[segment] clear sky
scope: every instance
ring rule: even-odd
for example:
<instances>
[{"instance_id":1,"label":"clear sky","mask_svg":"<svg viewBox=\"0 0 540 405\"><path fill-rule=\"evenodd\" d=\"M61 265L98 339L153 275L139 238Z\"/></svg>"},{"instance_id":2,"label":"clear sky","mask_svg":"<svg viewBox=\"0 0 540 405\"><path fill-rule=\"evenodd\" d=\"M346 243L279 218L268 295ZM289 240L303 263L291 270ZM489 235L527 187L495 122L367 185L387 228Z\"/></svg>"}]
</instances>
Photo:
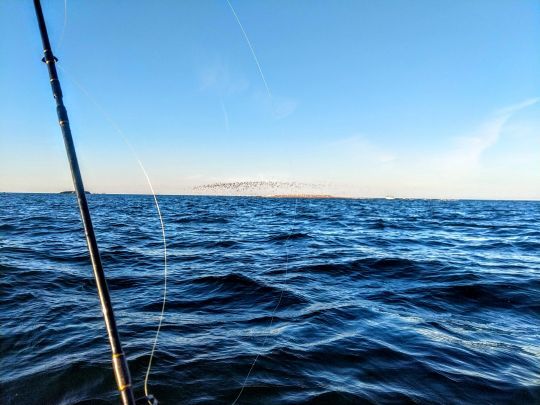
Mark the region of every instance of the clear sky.
<instances>
[{"instance_id":1,"label":"clear sky","mask_svg":"<svg viewBox=\"0 0 540 405\"><path fill-rule=\"evenodd\" d=\"M95 192L143 193L150 192L136 160L110 121L121 128L143 162L158 193L193 193L194 186L216 182L263 180L320 184L319 192L357 196L540 199L540 0L436 0L264 1L230 0L251 42L268 88L227 0L157 1L67 0L67 23L64 27L64 0L42 0L52 45L63 69L60 73L86 188ZM1 0L0 5L0 191L56 191L71 189L71 181L42 54L41 44L31 0Z\"/></svg>"}]
</instances>

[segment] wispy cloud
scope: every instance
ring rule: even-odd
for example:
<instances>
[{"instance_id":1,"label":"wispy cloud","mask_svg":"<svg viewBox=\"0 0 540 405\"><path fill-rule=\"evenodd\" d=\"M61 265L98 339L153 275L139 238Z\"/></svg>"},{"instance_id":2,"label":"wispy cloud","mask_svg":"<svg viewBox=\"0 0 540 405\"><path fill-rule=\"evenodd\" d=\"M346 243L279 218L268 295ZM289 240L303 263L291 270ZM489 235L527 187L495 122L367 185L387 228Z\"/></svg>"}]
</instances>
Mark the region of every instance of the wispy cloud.
<instances>
[{"instance_id":1,"label":"wispy cloud","mask_svg":"<svg viewBox=\"0 0 540 405\"><path fill-rule=\"evenodd\" d=\"M222 62L217 62L201 69L199 73L200 91L216 93L221 98L222 110L225 111L223 104L225 99L232 102L235 98L240 101L240 97L250 97L263 112L270 115L277 120L285 118L291 115L296 111L299 104L294 98L275 95L269 96L269 94L260 92L253 89L251 93L249 91L251 86L249 81L241 76L234 76L229 70L226 64Z\"/></svg>"},{"instance_id":2,"label":"wispy cloud","mask_svg":"<svg viewBox=\"0 0 540 405\"><path fill-rule=\"evenodd\" d=\"M539 104L540 98L531 98L519 103L495 110L470 130L449 139L442 148L417 148L413 151L397 147L388 148L371 136L360 134L342 138L326 145L327 162L332 162L334 166L327 164L323 169L332 174L334 167L339 166L339 179L348 184L349 193L370 196L386 195L440 197L448 198L469 197L532 198L539 195L537 177L539 160L537 151L530 151L531 146L538 144L540 134L534 129L539 127L515 119L518 113L532 106ZM517 141L511 144L512 151L506 152L500 148L488 160L485 155L507 136ZM521 178L516 178L514 174L523 172L523 167L531 167ZM516 132L530 134L521 140L517 138ZM514 130L510 131L512 125L518 125ZM325 157L321 156L320 161L325 163ZM516 165L508 164L512 160Z\"/></svg>"},{"instance_id":3,"label":"wispy cloud","mask_svg":"<svg viewBox=\"0 0 540 405\"><path fill-rule=\"evenodd\" d=\"M298 102L294 99L281 97L274 97L273 102L273 114L276 119L282 119L287 117L293 114L296 110L298 106Z\"/></svg>"},{"instance_id":4,"label":"wispy cloud","mask_svg":"<svg viewBox=\"0 0 540 405\"><path fill-rule=\"evenodd\" d=\"M218 62L210 66L207 66L201 70L199 74L200 84L200 90L203 91L215 90L223 96L245 92L249 87L249 82L246 78L233 77L230 73L227 65L222 62Z\"/></svg>"},{"instance_id":5,"label":"wispy cloud","mask_svg":"<svg viewBox=\"0 0 540 405\"><path fill-rule=\"evenodd\" d=\"M536 97L537 98L531 98L527 99L522 102L505 107L497 111L496 113L500 115L510 115L510 116L516 112L524 109L530 106L537 104L540 100L540 98Z\"/></svg>"},{"instance_id":6,"label":"wispy cloud","mask_svg":"<svg viewBox=\"0 0 540 405\"><path fill-rule=\"evenodd\" d=\"M524 101L520 103L503 108L495 112L492 117L480 125L474 130L463 136L455 137L455 146L448 152L439 157L442 168L447 172L460 173L469 171L478 166L485 151L492 147L500 140L503 129L512 116L517 112L535 104L540 100L539 98L532 98Z\"/></svg>"}]
</instances>

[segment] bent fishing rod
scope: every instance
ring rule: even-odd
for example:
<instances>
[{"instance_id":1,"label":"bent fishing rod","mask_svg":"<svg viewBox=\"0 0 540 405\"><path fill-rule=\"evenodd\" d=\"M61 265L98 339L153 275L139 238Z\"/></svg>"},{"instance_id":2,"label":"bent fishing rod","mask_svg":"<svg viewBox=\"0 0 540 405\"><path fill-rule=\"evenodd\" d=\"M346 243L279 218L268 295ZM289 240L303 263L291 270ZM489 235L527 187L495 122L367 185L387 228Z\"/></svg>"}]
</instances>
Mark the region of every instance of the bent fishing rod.
<instances>
[{"instance_id":1,"label":"bent fishing rod","mask_svg":"<svg viewBox=\"0 0 540 405\"><path fill-rule=\"evenodd\" d=\"M77 198L89 253L97 286L97 290L105 323L112 354L112 363L117 386L123 405L136 405L129 369L126 357L123 351L110 297L108 286L101 260L89 209L71 131L66 108L63 101L63 96L55 63L59 60L54 56L50 43L40 0L34 0L34 6L38 22L44 53L42 61L46 63L48 70L52 92L55 100L58 119L62 133L74 186ZM150 397L142 399L152 403Z\"/></svg>"}]
</instances>

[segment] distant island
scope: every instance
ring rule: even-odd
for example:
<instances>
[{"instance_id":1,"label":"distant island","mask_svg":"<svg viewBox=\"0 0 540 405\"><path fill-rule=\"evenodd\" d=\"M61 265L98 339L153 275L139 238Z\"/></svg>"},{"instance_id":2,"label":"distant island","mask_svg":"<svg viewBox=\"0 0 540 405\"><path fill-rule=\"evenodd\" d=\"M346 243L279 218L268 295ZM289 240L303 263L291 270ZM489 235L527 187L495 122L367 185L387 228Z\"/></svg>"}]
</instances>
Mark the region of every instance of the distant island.
<instances>
[{"instance_id":1,"label":"distant island","mask_svg":"<svg viewBox=\"0 0 540 405\"><path fill-rule=\"evenodd\" d=\"M62 191L60 192L58 193L60 194L75 194L75 191ZM92 193L88 191L85 191L85 195L86 194L88 195Z\"/></svg>"}]
</instances>

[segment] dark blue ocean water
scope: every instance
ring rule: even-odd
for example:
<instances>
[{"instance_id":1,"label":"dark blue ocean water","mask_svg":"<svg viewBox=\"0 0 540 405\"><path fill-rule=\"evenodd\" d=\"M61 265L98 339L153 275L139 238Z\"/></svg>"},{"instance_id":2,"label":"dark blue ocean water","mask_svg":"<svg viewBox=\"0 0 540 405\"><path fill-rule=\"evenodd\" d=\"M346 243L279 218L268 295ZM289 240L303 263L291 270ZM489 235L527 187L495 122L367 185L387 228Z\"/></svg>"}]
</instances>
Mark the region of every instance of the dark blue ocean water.
<instances>
[{"instance_id":1,"label":"dark blue ocean water","mask_svg":"<svg viewBox=\"0 0 540 405\"><path fill-rule=\"evenodd\" d=\"M238 403L263 404L310 403L319 404L362 403L527 404L540 403L540 202L400 200L327 200L160 196L169 244L169 293L166 315L150 381L151 390L163 404L231 403L238 393L256 355L260 355ZM9 404L117 403L107 341L75 200L73 195L0 194L1 402ZM142 382L161 307L163 276L160 226L150 196L90 195L89 200L120 329L138 395L142 394ZM272 323L272 313L282 295Z\"/></svg>"}]
</instances>

